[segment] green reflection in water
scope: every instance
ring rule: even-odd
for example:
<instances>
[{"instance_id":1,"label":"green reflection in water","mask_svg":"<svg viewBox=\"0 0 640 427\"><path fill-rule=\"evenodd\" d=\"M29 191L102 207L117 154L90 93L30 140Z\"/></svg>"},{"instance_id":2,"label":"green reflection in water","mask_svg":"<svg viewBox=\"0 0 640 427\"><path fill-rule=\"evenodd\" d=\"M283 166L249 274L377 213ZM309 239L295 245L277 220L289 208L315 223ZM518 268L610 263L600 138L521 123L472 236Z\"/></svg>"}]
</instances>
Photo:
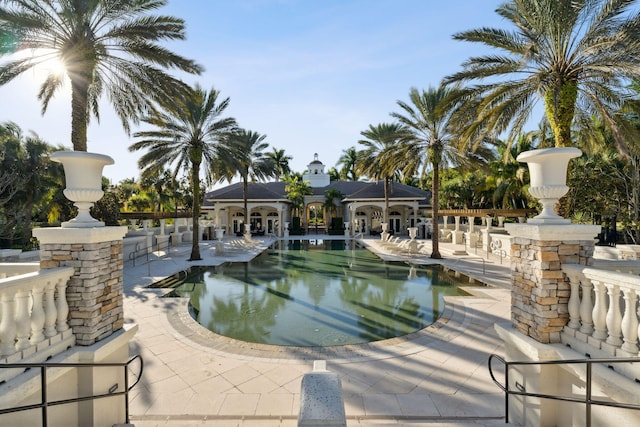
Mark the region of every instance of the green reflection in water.
<instances>
[{"instance_id":1,"label":"green reflection in water","mask_svg":"<svg viewBox=\"0 0 640 427\"><path fill-rule=\"evenodd\" d=\"M462 294L453 278L438 267L416 267L401 263L384 262L367 250L344 241L311 241L281 241L248 263L228 263L218 267L191 268L188 277L177 285L172 296L189 297L194 316L200 324L219 334L244 341L287 346L325 346L363 343L405 335L423 328L436 320L444 307L443 296Z\"/></svg>"}]
</instances>

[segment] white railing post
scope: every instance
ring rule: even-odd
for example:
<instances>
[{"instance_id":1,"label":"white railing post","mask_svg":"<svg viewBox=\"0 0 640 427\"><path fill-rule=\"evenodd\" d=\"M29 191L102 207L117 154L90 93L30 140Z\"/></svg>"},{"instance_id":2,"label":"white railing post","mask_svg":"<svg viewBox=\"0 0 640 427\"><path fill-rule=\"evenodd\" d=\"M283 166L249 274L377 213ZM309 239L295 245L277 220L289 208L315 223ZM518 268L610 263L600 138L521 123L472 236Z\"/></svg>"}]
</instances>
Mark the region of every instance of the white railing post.
<instances>
[{"instance_id":1,"label":"white railing post","mask_svg":"<svg viewBox=\"0 0 640 427\"><path fill-rule=\"evenodd\" d=\"M568 309L570 320L567 327L573 330L577 330L581 327L580 316L580 296L579 298L580 290L580 280L576 274L568 275L571 289L568 304Z\"/></svg>"},{"instance_id":2,"label":"white railing post","mask_svg":"<svg viewBox=\"0 0 640 427\"><path fill-rule=\"evenodd\" d=\"M2 292L0 304L2 308L1 310L0 325L0 355L6 356L14 354L16 351L15 345L16 327L14 319L15 305L15 301L12 293L7 291Z\"/></svg>"},{"instance_id":3,"label":"white railing post","mask_svg":"<svg viewBox=\"0 0 640 427\"><path fill-rule=\"evenodd\" d=\"M594 283L595 289L595 302L592 315L594 326L593 338L602 341L607 338L606 321L607 310L606 301L606 289L604 283L597 281Z\"/></svg>"},{"instance_id":4,"label":"white railing post","mask_svg":"<svg viewBox=\"0 0 640 427\"><path fill-rule=\"evenodd\" d=\"M49 338L55 336L57 332L55 326L57 318L56 308L55 301L55 282L50 280L46 282L44 289L44 302L45 314L44 333L45 337Z\"/></svg>"},{"instance_id":5,"label":"white railing post","mask_svg":"<svg viewBox=\"0 0 640 427\"><path fill-rule=\"evenodd\" d=\"M634 355L638 353L638 325L637 302L637 294L635 290L626 288L623 291L625 305L625 309L621 324L624 341L621 349L629 354Z\"/></svg>"},{"instance_id":6,"label":"white railing post","mask_svg":"<svg viewBox=\"0 0 640 427\"><path fill-rule=\"evenodd\" d=\"M30 296L28 290L24 289L20 289L16 294L16 311L15 315L16 331L16 341L15 346L16 350L21 351L30 346L29 339L30 331L31 329L29 309L29 302Z\"/></svg>"},{"instance_id":7,"label":"white railing post","mask_svg":"<svg viewBox=\"0 0 640 427\"><path fill-rule=\"evenodd\" d=\"M607 336L606 343L618 347L622 344L621 322L622 318L620 307L620 289L618 285L608 284L606 286L609 299L608 309L606 317Z\"/></svg>"},{"instance_id":8,"label":"white railing post","mask_svg":"<svg viewBox=\"0 0 640 427\"><path fill-rule=\"evenodd\" d=\"M581 278L582 299L580 305L580 311L581 323L580 332L588 335L592 334L594 330L593 317L593 312L594 308L592 300L592 292L593 286L591 280L585 278Z\"/></svg>"},{"instance_id":9,"label":"white railing post","mask_svg":"<svg viewBox=\"0 0 640 427\"><path fill-rule=\"evenodd\" d=\"M67 284L67 280L59 279L58 280L55 286L57 292L56 307L57 315L56 328L58 332L62 332L67 331L69 327L67 319L69 312L69 306L67 300L66 294Z\"/></svg>"},{"instance_id":10,"label":"white railing post","mask_svg":"<svg viewBox=\"0 0 640 427\"><path fill-rule=\"evenodd\" d=\"M45 338L43 331L45 320L45 316L43 302L43 296L44 292L42 287L37 284L34 284L31 290L33 305L31 316L31 334L30 341L31 345L35 345L43 341Z\"/></svg>"}]
</instances>

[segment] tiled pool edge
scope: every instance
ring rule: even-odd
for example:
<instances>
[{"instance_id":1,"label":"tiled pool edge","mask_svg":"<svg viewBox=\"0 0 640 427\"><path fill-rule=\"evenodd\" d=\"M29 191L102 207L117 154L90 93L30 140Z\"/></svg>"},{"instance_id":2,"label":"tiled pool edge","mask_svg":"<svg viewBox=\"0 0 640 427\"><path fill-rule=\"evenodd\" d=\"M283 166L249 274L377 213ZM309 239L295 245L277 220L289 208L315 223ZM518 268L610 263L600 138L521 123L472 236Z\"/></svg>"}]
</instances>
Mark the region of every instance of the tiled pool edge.
<instances>
[{"instance_id":1,"label":"tiled pool edge","mask_svg":"<svg viewBox=\"0 0 640 427\"><path fill-rule=\"evenodd\" d=\"M357 361L368 361L405 356L417 353L438 342L448 342L464 333L468 318L465 299L493 299L490 295L491 290L483 287L481 292L476 293L471 290L472 296L445 296L445 307L442 314L436 322L420 330L404 336L363 344L323 347L304 347L280 346L246 342L219 335L205 328L191 317L188 307L188 298L160 298L165 301L167 320L180 336L215 353L242 358L278 360L285 362L296 362L323 359L330 360L334 363L345 363Z\"/></svg>"}]
</instances>

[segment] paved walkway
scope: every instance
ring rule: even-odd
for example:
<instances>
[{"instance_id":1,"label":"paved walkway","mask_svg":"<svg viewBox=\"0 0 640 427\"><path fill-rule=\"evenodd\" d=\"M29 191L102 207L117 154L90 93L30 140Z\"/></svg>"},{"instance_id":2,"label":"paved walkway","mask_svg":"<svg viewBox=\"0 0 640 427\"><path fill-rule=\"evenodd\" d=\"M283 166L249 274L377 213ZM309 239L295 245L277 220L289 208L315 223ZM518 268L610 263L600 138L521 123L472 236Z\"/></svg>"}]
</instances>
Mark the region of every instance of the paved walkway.
<instances>
[{"instance_id":1,"label":"paved walkway","mask_svg":"<svg viewBox=\"0 0 640 427\"><path fill-rule=\"evenodd\" d=\"M485 261L477 255L453 255L462 248L447 244L441 244L444 265L494 287L472 287L473 297L447 297L445 313L437 323L409 336L365 345L356 345L320 350L266 346L239 342L215 335L196 324L190 317L185 300L159 297L166 291L145 287L150 283L194 265L217 265L227 261L245 261L257 255L274 240L266 238L250 246L239 240L226 240L224 253L216 255L214 242L201 243L202 261L188 262L190 246L174 248L167 257L146 263L141 259L136 267L126 263L124 271L126 321L138 324L139 330L130 346L131 354L141 354L144 360L143 379L132 392L130 399L131 422L138 427L163 426L297 426L301 377L312 370L313 360L327 360L327 369L339 374L342 382L348 426L411 426L491 427L504 426L504 397L488 377L487 360L491 353L503 354L502 343L492 328L496 322L508 322L510 316L509 265L496 259ZM367 245L385 259L398 259L399 255L393 253L377 240L364 240ZM427 256L412 256L412 263L432 263Z\"/></svg>"}]
</instances>

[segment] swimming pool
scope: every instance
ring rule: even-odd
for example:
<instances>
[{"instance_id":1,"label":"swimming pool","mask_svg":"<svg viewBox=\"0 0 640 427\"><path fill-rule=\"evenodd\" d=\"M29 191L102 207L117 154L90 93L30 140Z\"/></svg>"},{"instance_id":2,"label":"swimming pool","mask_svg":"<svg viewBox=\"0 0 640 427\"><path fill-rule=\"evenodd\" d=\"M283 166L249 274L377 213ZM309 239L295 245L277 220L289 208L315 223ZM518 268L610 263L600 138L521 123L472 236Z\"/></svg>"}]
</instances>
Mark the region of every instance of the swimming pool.
<instances>
[{"instance_id":1,"label":"swimming pool","mask_svg":"<svg viewBox=\"0 0 640 427\"><path fill-rule=\"evenodd\" d=\"M469 282L460 282L437 266L421 266L384 262L366 249L354 245L352 241L336 240L279 241L249 263L227 263L217 267L194 267L156 285L174 287L169 296L189 298L192 316L202 325L215 333L243 341L284 346L328 346L365 343L409 334L432 324L439 316L444 308L443 296L464 294L458 287Z\"/></svg>"}]
</instances>

